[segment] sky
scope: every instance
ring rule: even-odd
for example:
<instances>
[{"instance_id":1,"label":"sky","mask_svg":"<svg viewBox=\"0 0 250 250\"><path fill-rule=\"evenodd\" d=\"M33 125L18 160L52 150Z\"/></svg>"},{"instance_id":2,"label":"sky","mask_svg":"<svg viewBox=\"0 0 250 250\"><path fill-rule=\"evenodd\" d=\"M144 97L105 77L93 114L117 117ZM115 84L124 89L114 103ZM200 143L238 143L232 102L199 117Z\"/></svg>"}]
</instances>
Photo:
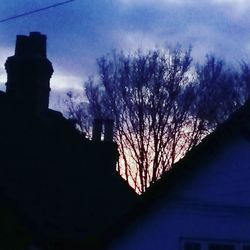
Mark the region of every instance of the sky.
<instances>
[{"instance_id":1,"label":"sky","mask_svg":"<svg viewBox=\"0 0 250 250\"><path fill-rule=\"evenodd\" d=\"M4 65L6 58L14 53L16 34L22 34L26 35L35 30L47 35L48 57L53 64L54 72L51 81L51 90L77 89L82 88L84 82L89 76L96 74L96 59L114 50L131 52L139 48L146 49L163 48L169 45L173 46L178 43L184 47L192 46L195 60L202 61L207 53L212 53L226 60L236 62L250 59L250 0L245 0L76 0L67 4L5 22L0 22L0 84L4 84L6 80ZM0 2L0 20L13 16L61 2L64 0L9 0Z\"/></svg>"}]
</instances>

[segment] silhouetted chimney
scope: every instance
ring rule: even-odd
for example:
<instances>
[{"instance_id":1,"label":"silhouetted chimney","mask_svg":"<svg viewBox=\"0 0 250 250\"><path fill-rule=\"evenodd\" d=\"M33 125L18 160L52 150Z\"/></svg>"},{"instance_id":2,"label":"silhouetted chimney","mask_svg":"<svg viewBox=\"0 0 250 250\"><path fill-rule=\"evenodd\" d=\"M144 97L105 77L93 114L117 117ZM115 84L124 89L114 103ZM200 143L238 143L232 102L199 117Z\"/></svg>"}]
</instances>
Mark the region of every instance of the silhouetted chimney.
<instances>
[{"instance_id":1,"label":"silhouetted chimney","mask_svg":"<svg viewBox=\"0 0 250 250\"><path fill-rule=\"evenodd\" d=\"M21 102L28 111L40 114L47 113L49 103L50 81L53 71L52 63L46 58L46 36L38 32L31 32L29 36L22 35L18 35L16 39L15 55L8 58L5 64L7 74L6 93L14 99Z\"/></svg>"},{"instance_id":2,"label":"silhouetted chimney","mask_svg":"<svg viewBox=\"0 0 250 250\"><path fill-rule=\"evenodd\" d=\"M30 38L24 35L18 35L17 34L16 39L15 56L23 56L28 54L29 45L29 41L27 40Z\"/></svg>"},{"instance_id":3,"label":"silhouetted chimney","mask_svg":"<svg viewBox=\"0 0 250 250\"><path fill-rule=\"evenodd\" d=\"M114 121L111 119L107 119L105 120L104 121L104 141L113 141L113 133Z\"/></svg>"},{"instance_id":4,"label":"silhouetted chimney","mask_svg":"<svg viewBox=\"0 0 250 250\"><path fill-rule=\"evenodd\" d=\"M99 141L101 140L102 128L102 120L100 119L94 119L93 124L92 136L92 140Z\"/></svg>"}]
</instances>

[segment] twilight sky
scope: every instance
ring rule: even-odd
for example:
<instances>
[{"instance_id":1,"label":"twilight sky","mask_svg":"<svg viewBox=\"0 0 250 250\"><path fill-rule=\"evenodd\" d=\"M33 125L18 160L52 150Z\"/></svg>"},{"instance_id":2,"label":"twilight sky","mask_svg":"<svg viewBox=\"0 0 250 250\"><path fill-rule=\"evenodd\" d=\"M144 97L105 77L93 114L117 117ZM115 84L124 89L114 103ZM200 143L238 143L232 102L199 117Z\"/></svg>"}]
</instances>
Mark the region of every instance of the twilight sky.
<instances>
[{"instance_id":1,"label":"twilight sky","mask_svg":"<svg viewBox=\"0 0 250 250\"><path fill-rule=\"evenodd\" d=\"M112 49L132 51L138 48L161 48L167 44L172 45L179 43L185 47L192 45L194 58L201 61L206 53L211 52L230 61L238 61L242 59L249 61L250 55L250 0L245 0L76 0L68 4L6 22L0 23L0 83L4 83L6 79L4 64L6 58L14 53L15 38L17 34L28 34L32 31L39 31L48 36L48 57L52 62L55 70L51 82L52 89L73 88L80 88L87 76L95 73L95 59L110 52ZM57 3L63 0L9 0L0 2L0 19L6 18Z\"/></svg>"}]
</instances>

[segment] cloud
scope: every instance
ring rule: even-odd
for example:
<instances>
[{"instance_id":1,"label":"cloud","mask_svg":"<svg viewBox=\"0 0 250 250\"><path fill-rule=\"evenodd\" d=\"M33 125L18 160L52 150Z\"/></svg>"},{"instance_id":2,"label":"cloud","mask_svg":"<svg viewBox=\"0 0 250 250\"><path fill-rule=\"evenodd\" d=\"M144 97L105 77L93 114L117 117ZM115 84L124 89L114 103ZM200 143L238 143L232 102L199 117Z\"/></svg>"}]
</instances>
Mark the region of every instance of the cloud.
<instances>
[{"instance_id":1,"label":"cloud","mask_svg":"<svg viewBox=\"0 0 250 250\"><path fill-rule=\"evenodd\" d=\"M185 49L191 45L193 49L193 56L196 61L202 62L205 58L205 54L213 54L221 58L231 62L237 62L243 59L250 57L250 35L242 36L244 35L236 35L237 28L231 26L231 29L223 30L224 28L223 24L221 30L215 25L206 24L205 22L200 24L194 22L182 29L176 29L162 25L153 31L150 30L147 32L139 30L124 30L114 31L114 34L109 35L114 38L116 44L120 46L115 48L123 50L126 52L132 52L139 48L146 50L157 48L164 48L168 46L176 46L174 45L179 44Z\"/></svg>"},{"instance_id":2,"label":"cloud","mask_svg":"<svg viewBox=\"0 0 250 250\"><path fill-rule=\"evenodd\" d=\"M13 56L13 53L11 49L12 48L2 46L2 48L0 45L0 90L5 90L5 84L7 80L7 76L6 71L4 65L6 61L7 57L11 56L12 54Z\"/></svg>"},{"instance_id":3,"label":"cloud","mask_svg":"<svg viewBox=\"0 0 250 250\"><path fill-rule=\"evenodd\" d=\"M213 3L220 4L229 4L236 5L240 5L245 7L250 6L250 4L249 0L212 0Z\"/></svg>"},{"instance_id":4,"label":"cloud","mask_svg":"<svg viewBox=\"0 0 250 250\"><path fill-rule=\"evenodd\" d=\"M81 88L86 77L96 73L96 66L95 59L108 53L113 49L129 51L133 51L139 48L148 49L164 47L166 43L174 46L177 42L186 47L190 44L194 46L193 53L196 58L204 57L205 53L212 52L222 57L234 59L250 55L250 34L248 30L250 23L248 13L250 6L250 0L205 0L201 1L193 0L112 0L108 1L91 0L77 1L63 7L57 8L1 24L0 49L0 81L6 82L6 74L3 66L7 56L13 55L14 51L15 35L20 34L27 34L31 31L40 31L48 36L48 57L51 61L55 71L51 80L52 89L75 88ZM52 2L49 0L36 0L37 6L32 6L33 0L14 0L12 1L1 1L0 6L0 15L6 17L34 7L40 7ZM13 48L9 49L11 43Z\"/></svg>"},{"instance_id":5,"label":"cloud","mask_svg":"<svg viewBox=\"0 0 250 250\"><path fill-rule=\"evenodd\" d=\"M136 0L138 1L130 0L118 0L120 3L126 6L145 5L168 5L166 4L180 5L193 3L196 1L192 0L158 0L157 2L154 0Z\"/></svg>"},{"instance_id":6,"label":"cloud","mask_svg":"<svg viewBox=\"0 0 250 250\"><path fill-rule=\"evenodd\" d=\"M218 7L220 7L222 11L223 10L226 15L234 19L238 19L241 18L247 14L247 15L249 14L250 6L250 1L248 0L212 0L211 3Z\"/></svg>"},{"instance_id":7,"label":"cloud","mask_svg":"<svg viewBox=\"0 0 250 250\"><path fill-rule=\"evenodd\" d=\"M146 49L144 50L152 49L158 47L162 47L164 43L157 33L145 32L139 31L141 30L129 31L125 30L121 30L119 31L115 31L113 35L115 42L115 44L120 47L117 47L117 48L128 52L137 50L138 49Z\"/></svg>"},{"instance_id":8,"label":"cloud","mask_svg":"<svg viewBox=\"0 0 250 250\"><path fill-rule=\"evenodd\" d=\"M136 0L138 1L130 0L115 0L126 6L145 5L162 5L160 6L167 5L186 5L190 4L199 5L199 3L195 0L156 0L158 1L152 0ZM223 5L233 5L237 7L241 6L242 7L249 7L250 5L250 4L249 0L205 0L200 3L201 4L202 2L202 5L212 3L212 4Z\"/></svg>"},{"instance_id":9,"label":"cloud","mask_svg":"<svg viewBox=\"0 0 250 250\"><path fill-rule=\"evenodd\" d=\"M201 1L191 0L157 0L159 1L151 0L136 0L138 1L130 0L115 0L120 3L123 8L127 8L131 9L139 7L143 8L148 7L162 9L162 8L166 10L169 8L177 8L182 9L186 7L193 9L203 7L203 11L205 14L204 10L209 9L212 7L212 11L220 11L233 19L237 19L248 14L250 9L250 0L205 0Z\"/></svg>"},{"instance_id":10,"label":"cloud","mask_svg":"<svg viewBox=\"0 0 250 250\"><path fill-rule=\"evenodd\" d=\"M50 83L51 81L51 88L56 90L65 89L74 89L79 90L83 88L82 86L84 81L83 80L83 79L75 75L68 73L70 72L56 71L58 72L53 74Z\"/></svg>"}]
</instances>

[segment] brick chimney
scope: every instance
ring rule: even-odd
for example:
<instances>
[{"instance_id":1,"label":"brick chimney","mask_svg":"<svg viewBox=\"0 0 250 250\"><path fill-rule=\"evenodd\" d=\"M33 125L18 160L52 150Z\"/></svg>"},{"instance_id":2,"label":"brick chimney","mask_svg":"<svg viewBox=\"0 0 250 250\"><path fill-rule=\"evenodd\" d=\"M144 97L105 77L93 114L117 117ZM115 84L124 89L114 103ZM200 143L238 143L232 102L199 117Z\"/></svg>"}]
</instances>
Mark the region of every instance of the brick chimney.
<instances>
[{"instance_id":1,"label":"brick chimney","mask_svg":"<svg viewBox=\"0 0 250 250\"><path fill-rule=\"evenodd\" d=\"M15 51L15 55L8 58L5 64L5 66L7 73L6 94L15 100L16 100L23 104L26 109L39 115L47 112L49 103L50 81L53 71L52 63L47 59L46 52L46 36L38 32L31 32L29 36L21 35L17 35Z\"/></svg>"}]
</instances>

